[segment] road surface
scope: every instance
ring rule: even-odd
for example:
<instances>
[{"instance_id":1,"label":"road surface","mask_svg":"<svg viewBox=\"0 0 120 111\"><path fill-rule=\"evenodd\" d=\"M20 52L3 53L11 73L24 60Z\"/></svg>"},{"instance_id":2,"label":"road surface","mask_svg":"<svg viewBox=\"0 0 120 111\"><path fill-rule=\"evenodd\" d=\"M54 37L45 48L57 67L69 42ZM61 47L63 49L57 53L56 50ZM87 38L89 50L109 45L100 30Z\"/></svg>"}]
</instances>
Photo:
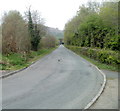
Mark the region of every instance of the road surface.
<instances>
[{"instance_id":1,"label":"road surface","mask_svg":"<svg viewBox=\"0 0 120 111\"><path fill-rule=\"evenodd\" d=\"M14 75L8 77L2 80L2 108L5 109L83 109L94 97L98 92L103 82L103 78L99 71L98 71L88 62L79 56L75 54L61 45L60 47L59 47L54 51L50 54L41 59L34 64L28 68Z\"/></svg>"}]
</instances>

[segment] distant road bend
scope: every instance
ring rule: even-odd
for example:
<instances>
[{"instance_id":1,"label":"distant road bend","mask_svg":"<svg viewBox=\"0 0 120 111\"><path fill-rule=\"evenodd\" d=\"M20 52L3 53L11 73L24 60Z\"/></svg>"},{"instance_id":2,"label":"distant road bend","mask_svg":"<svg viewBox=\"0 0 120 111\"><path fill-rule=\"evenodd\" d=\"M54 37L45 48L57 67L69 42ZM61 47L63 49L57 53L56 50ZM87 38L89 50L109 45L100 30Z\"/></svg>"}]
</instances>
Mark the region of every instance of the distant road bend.
<instances>
[{"instance_id":1,"label":"distant road bend","mask_svg":"<svg viewBox=\"0 0 120 111\"><path fill-rule=\"evenodd\" d=\"M2 86L3 88L2 93L3 93L2 100L3 98L2 104L2 108L5 109L82 109L95 97L99 90L103 82L103 78L101 74L88 62L79 56L78 56L68 49L61 45L54 51L50 54L41 59L34 64L28 68L22 71L17 74L10 76L2 80Z\"/></svg>"}]
</instances>

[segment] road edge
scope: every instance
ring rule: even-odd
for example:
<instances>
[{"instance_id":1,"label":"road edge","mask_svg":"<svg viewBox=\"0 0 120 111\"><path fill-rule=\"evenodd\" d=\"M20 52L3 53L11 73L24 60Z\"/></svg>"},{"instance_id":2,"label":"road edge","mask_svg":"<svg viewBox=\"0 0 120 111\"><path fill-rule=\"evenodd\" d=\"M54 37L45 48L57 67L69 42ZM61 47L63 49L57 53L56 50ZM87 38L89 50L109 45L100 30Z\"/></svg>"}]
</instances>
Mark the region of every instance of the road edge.
<instances>
[{"instance_id":1,"label":"road edge","mask_svg":"<svg viewBox=\"0 0 120 111\"><path fill-rule=\"evenodd\" d=\"M103 79L103 83L98 93L91 101L92 102L90 102L85 106L84 110L89 109L97 100L101 95L102 94L104 90L106 85L106 80L107 82L106 77L106 75L102 72L104 71L102 71L96 66L92 64L91 65L97 69L102 75L104 80Z\"/></svg>"},{"instance_id":2,"label":"road edge","mask_svg":"<svg viewBox=\"0 0 120 111\"><path fill-rule=\"evenodd\" d=\"M89 62L93 67L94 67L102 74L103 78L103 83L99 91L95 97L87 104L83 110L86 110L90 108L97 100L101 95L105 88L106 82L106 76L98 67L93 64ZM0 79L3 78L7 77L21 71L23 71L23 70L28 68L32 65L38 61L39 60L35 61L27 67L24 68L16 71L12 72L0 77ZM79 55L72 51L75 55L79 56ZM70 51L71 51L71 50L70 49ZM81 57L81 56L80 55L80 57ZM84 58L83 57L83 59L84 59Z\"/></svg>"},{"instance_id":3,"label":"road edge","mask_svg":"<svg viewBox=\"0 0 120 111\"><path fill-rule=\"evenodd\" d=\"M2 78L3 79L7 77L17 73L22 71L28 68L32 65L38 61L39 60L35 61L31 64L28 66L21 69L17 70L14 71L1 76L0 75L0 80Z\"/></svg>"},{"instance_id":4,"label":"road edge","mask_svg":"<svg viewBox=\"0 0 120 111\"><path fill-rule=\"evenodd\" d=\"M103 92L105 88L106 84L107 81L106 76L103 72L104 71L102 71L96 66L90 62L89 63L98 70L103 77L103 83L99 91L93 99L87 104L83 110L86 110L90 108L97 100L101 95ZM84 58L77 54L71 50L67 48L69 50L73 52L73 54L77 55L78 56L79 56L84 59ZM66 47L65 46L65 48L66 48ZM85 60L86 60L86 59L85 58Z\"/></svg>"},{"instance_id":5,"label":"road edge","mask_svg":"<svg viewBox=\"0 0 120 111\"><path fill-rule=\"evenodd\" d=\"M58 48L55 49L51 52L37 60L33 62L29 65L28 66L18 70L13 71L4 75L1 74L0 79L3 79L9 76L13 75L26 69L30 67L31 66L44 57L47 56L57 49Z\"/></svg>"}]
</instances>

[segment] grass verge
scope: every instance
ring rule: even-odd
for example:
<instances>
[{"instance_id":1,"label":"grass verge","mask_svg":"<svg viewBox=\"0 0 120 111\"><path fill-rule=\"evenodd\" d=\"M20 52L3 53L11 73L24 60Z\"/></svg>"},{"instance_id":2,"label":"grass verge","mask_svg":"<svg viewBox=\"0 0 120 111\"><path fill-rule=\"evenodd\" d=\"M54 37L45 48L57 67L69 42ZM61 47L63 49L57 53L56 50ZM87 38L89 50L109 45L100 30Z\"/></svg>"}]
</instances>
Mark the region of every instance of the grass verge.
<instances>
[{"instance_id":1,"label":"grass verge","mask_svg":"<svg viewBox=\"0 0 120 111\"><path fill-rule=\"evenodd\" d=\"M99 62L90 58L89 58L86 56L79 54L79 55L88 61L95 65L100 69L103 69L113 71L118 71L118 67L113 66L102 63Z\"/></svg>"},{"instance_id":2,"label":"grass verge","mask_svg":"<svg viewBox=\"0 0 120 111\"><path fill-rule=\"evenodd\" d=\"M114 71L118 71L118 65L113 65L115 64L110 65L112 64L103 63L99 61L93 59L89 57L88 58L89 54L88 55L88 57L86 53L88 53L86 49L85 51L83 50L81 50L81 48L74 46L67 46L65 47L71 50L79 55L88 61L92 63L98 67L98 68L108 70ZM92 55L95 55L93 51Z\"/></svg>"},{"instance_id":3,"label":"grass verge","mask_svg":"<svg viewBox=\"0 0 120 111\"><path fill-rule=\"evenodd\" d=\"M15 53L5 56L4 56L0 54L0 61L1 59L0 64L0 70L17 70L27 67L33 63L34 62L38 60L46 55L50 54L51 52L57 48L56 46L56 48L42 49L38 51L31 51L29 54L25 55L19 53Z\"/></svg>"}]
</instances>

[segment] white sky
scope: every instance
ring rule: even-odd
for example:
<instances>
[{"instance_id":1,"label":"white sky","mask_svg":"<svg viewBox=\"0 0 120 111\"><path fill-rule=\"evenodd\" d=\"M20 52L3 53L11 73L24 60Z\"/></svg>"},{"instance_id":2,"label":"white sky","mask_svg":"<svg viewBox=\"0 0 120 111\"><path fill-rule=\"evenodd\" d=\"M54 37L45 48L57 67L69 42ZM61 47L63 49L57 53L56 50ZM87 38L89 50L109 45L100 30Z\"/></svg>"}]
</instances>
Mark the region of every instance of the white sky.
<instances>
[{"instance_id":1,"label":"white sky","mask_svg":"<svg viewBox=\"0 0 120 111\"><path fill-rule=\"evenodd\" d=\"M41 14L42 18L46 19L45 20L45 25L51 27L58 28L62 30L63 30L65 24L68 20L74 16L81 5L87 3L88 1L88 0L1 0L0 7L0 15L2 15L4 11L15 10L20 11L22 15L23 14L25 13L23 12L27 11L27 9L31 4L31 10L38 10ZM98 1L102 1L100 0L95 0ZM90 0L89 1L93 1L94 0Z\"/></svg>"}]
</instances>

